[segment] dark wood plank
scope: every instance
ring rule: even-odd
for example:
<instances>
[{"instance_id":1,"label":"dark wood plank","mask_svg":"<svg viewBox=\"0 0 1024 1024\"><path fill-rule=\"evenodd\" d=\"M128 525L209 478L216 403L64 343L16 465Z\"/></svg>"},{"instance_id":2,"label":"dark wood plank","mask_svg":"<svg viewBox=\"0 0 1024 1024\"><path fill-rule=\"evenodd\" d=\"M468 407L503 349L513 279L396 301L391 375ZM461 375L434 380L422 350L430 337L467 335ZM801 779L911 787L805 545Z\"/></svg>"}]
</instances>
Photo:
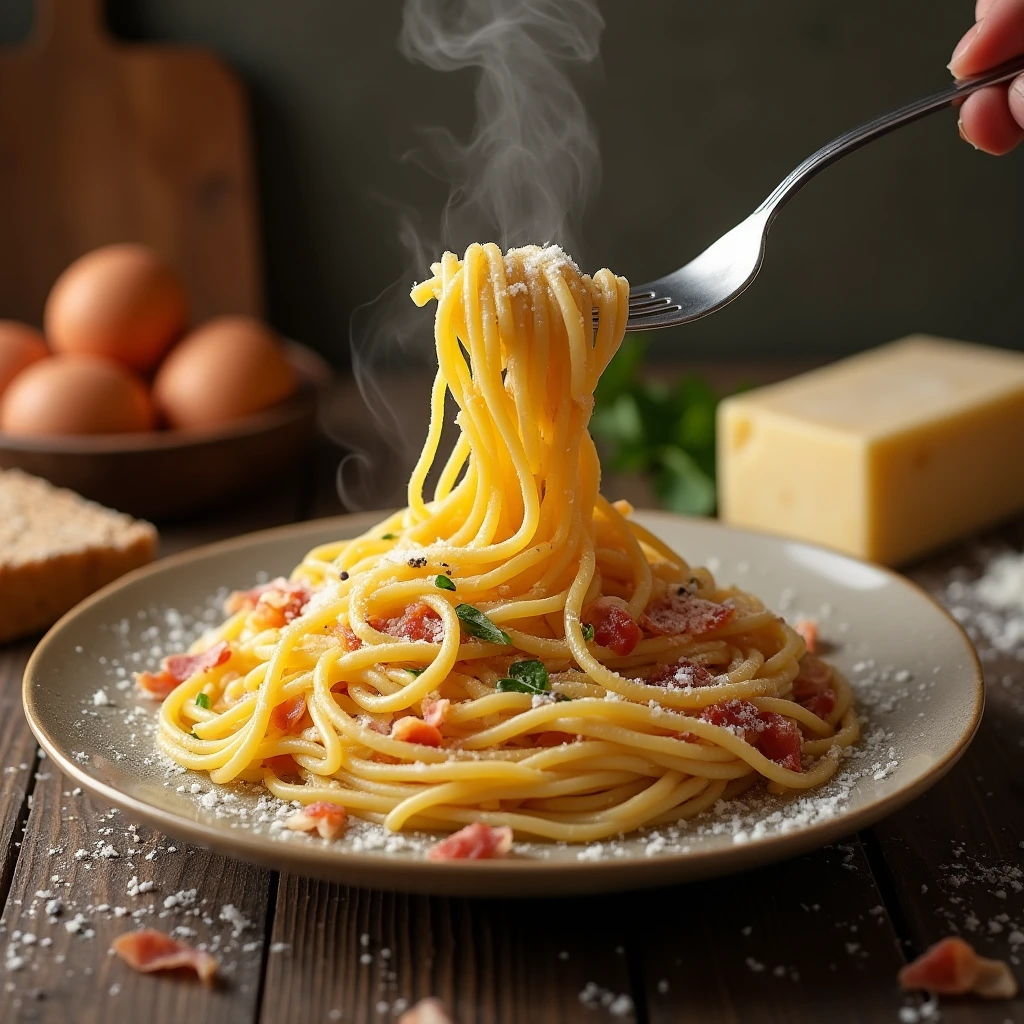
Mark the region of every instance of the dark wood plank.
<instances>
[{"instance_id":1,"label":"dark wood plank","mask_svg":"<svg viewBox=\"0 0 1024 1024\"><path fill-rule=\"evenodd\" d=\"M896 1021L900 1007L915 1002L900 995L895 976L903 962L896 935L860 844L855 838L810 855L734 877L643 895L634 902L630 949L642 981L650 1024L741 1022L745 1023Z\"/></svg>"},{"instance_id":2,"label":"dark wood plank","mask_svg":"<svg viewBox=\"0 0 1024 1024\"><path fill-rule=\"evenodd\" d=\"M987 685L987 706L980 731L963 759L942 782L907 809L883 822L874 830L903 912L914 953L950 934L962 934L983 954L1007 960L1024 985L1021 958L1024 954L1024 666L1020 650L999 653L981 635L979 642ZM1017 524L989 534L981 545L961 545L913 569L909 575L944 602L965 607L972 604L947 595L951 579L982 574L992 551L1001 547L1024 549L1024 524ZM1009 1003L962 1002L943 1006L943 1021L997 1024L1024 1016L1024 997Z\"/></svg>"},{"instance_id":3,"label":"dark wood plank","mask_svg":"<svg viewBox=\"0 0 1024 1024\"><path fill-rule=\"evenodd\" d=\"M261 1021L265 1024L304 1024L308 1021L337 1020L359 1024L388 1020L403 1006L432 995L442 999L461 1023L542 1024L613 1021L629 1024L639 1019L633 1007L625 943L609 924L607 906L614 903L625 916L629 901L622 898L564 901L502 901L439 899L346 888L291 876L281 877Z\"/></svg>"},{"instance_id":4,"label":"dark wood plank","mask_svg":"<svg viewBox=\"0 0 1024 1024\"><path fill-rule=\"evenodd\" d=\"M21 679L31 648L30 642L0 646L0 906L6 899L21 841L19 831L27 812L27 800L33 784L37 746L33 737L25 725L21 710Z\"/></svg>"},{"instance_id":5,"label":"dark wood plank","mask_svg":"<svg viewBox=\"0 0 1024 1024\"><path fill-rule=\"evenodd\" d=\"M262 967L262 944L270 881L270 873L172 841L146 827L133 828L119 812L106 809L77 791L57 772L47 772L43 762L2 928L6 955L6 984L0 994L0 1020L104 1023L118 1018L246 1023L254 1019ZM221 959L223 983L211 990L188 978L139 975L107 952L114 937L141 926L168 932L186 927L186 940L209 947ZM57 913L48 914L45 909L53 898L62 901Z\"/></svg>"},{"instance_id":6,"label":"dark wood plank","mask_svg":"<svg viewBox=\"0 0 1024 1024\"><path fill-rule=\"evenodd\" d=\"M135 829L123 815L90 801L43 761L33 779L31 768L4 774L0 786L11 786L11 800L2 807L4 828L16 828L27 798L16 789L20 780L31 804L21 856L17 860L0 930L8 970L0 997L0 1020L105 1022L114 1019L249 1022L257 1017L270 898L277 879L269 872L184 845L141 826ZM107 953L113 937L136 926L151 926L167 931L179 926L196 930L189 940L210 945L222 959L225 983L212 991L182 979L137 975ZM246 498L201 519L163 531L162 552L166 554L240 533L294 521L300 515L302 496L308 486L303 463L256 497ZM32 765L36 746L20 712L20 679L29 645L0 659L1 696L17 711L0 721L0 749L5 763ZM164 900L195 889L188 906L164 906ZM154 883L151 891L129 894L131 878ZM44 908L51 897L64 902L60 915L47 915ZM97 855L108 843L118 856ZM33 935L36 941L25 944L24 933ZM234 906L241 917L223 908Z\"/></svg>"}]
</instances>

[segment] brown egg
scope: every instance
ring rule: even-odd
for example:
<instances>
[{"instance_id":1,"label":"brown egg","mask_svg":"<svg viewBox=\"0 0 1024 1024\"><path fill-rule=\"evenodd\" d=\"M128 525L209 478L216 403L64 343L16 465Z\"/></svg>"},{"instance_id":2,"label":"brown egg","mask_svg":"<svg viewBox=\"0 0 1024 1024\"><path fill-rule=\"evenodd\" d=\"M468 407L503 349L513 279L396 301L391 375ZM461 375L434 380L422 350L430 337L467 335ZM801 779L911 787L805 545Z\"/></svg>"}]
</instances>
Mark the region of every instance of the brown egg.
<instances>
[{"instance_id":1,"label":"brown egg","mask_svg":"<svg viewBox=\"0 0 1024 1024\"><path fill-rule=\"evenodd\" d=\"M187 325L187 303L183 286L175 272L148 246L127 243L107 246L88 253L71 264L54 283L47 300L44 317L45 333L54 350L63 353L88 353L108 357L142 373L152 369Z\"/></svg>"},{"instance_id":2,"label":"brown egg","mask_svg":"<svg viewBox=\"0 0 1024 1024\"><path fill-rule=\"evenodd\" d=\"M0 396L14 378L31 364L49 356L50 352L41 333L28 325L12 320L0 320Z\"/></svg>"},{"instance_id":3,"label":"brown egg","mask_svg":"<svg viewBox=\"0 0 1024 1024\"><path fill-rule=\"evenodd\" d=\"M294 393L298 383L295 370L287 359L281 342L267 326L255 319L243 316L226 316L209 321L186 336L169 354L157 372L153 386L153 394L157 409L170 425L177 428L199 428L212 426L238 419L279 403Z\"/></svg>"},{"instance_id":4,"label":"brown egg","mask_svg":"<svg viewBox=\"0 0 1024 1024\"><path fill-rule=\"evenodd\" d=\"M43 436L137 432L152 429L155 419L150 398L143 382L127 369L110 360L90 355L58 355L36 363L17 376L0 400L0 431L22 436Z\"/></svg>"}]
</instances>

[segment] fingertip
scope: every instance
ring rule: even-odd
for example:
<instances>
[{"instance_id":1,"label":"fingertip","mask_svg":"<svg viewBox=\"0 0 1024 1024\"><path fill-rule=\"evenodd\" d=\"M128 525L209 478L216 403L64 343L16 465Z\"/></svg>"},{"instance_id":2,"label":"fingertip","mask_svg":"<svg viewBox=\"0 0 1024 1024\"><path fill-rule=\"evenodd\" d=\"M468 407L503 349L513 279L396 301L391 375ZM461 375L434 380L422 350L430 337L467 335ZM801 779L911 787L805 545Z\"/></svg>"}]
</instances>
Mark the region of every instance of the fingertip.
<instances>
[{"instance_id":1,"label":"fingertip","mask_svg":"<svg viewBox=\"0 0 1024 1024\"><path fill-rule=\"evenodd\" d=\"M1011 84L1008 94L1008 106L1012 117L1019 126L1024 130L1024 75L1020 75Z\"/></svg>"},{"instance_id":2,"label":"fingertip","mask_svg":"<svg viewBox=\"0 0 1024 1024\"><path fill-rule=\"evenodd\" d=\"M960 109L959 130L962 137L977 149L992 155L1002 155L1009 152L1024 139L1024 129L1012 113L1007 92L1000 86L982 89L968 97Z\"/></svg>"}]
</instances>

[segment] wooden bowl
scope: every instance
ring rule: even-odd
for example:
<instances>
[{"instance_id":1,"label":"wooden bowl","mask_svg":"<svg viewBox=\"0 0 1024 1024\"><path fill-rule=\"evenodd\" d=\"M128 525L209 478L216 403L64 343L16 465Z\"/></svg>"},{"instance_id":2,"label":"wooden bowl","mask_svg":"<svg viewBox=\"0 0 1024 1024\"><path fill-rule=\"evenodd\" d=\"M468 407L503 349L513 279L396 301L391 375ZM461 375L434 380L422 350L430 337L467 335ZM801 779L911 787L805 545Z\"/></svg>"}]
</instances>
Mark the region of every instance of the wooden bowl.
<instances>
[{"instance_id":1,"label":"wooden bowl","mask_svg":"<svg viewBox=\"0 0 1024 1024\"><path fill-rule=\"evenodd\" d=\"M330 382L331 370L316 352L290 341L286 353L301 377L299 391L287 402L219 428L192 431L172 430L130 434L53 437L19 437L0 432L0 469L17 468L103 504L136 516L159 521L183 516L248 490L269 479L306 449L315 432L319 392Z\"/></svg>"}]
</instances>

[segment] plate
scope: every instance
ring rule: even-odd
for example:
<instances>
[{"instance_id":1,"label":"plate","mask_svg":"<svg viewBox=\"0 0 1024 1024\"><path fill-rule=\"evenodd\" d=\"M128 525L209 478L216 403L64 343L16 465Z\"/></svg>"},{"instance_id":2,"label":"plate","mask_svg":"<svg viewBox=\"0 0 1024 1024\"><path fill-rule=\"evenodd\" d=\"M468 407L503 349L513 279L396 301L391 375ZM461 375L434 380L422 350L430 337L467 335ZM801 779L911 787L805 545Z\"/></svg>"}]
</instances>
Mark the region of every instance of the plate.
<instances>
[{"instance_id":1,"label":"plate","mask_svg":"<svg viewBox=\"0 0 1024 1024\"><path fill-rule=\"evenodd\" d=\"M304 449L316 428L317 392L330 378L330 369L316 352L290 341L285 349L300 378L299 392L284 403L215 429L189 431L173 430L128 434L63 437L17 437L0 432L0 469L17 468L113 508L139 517L164 521L216 503L268 480Z\"/></svg>"},{"instance_id":2,"label":"plate","mask_svg":"<svg viewBox=\"0 0 1024 1024\"><path fill-rule=\"evenodd\" d=\"M354 822L344 839L329 843L280 828L285 811L250 786L214 787L206 777L183 771L157 753L153 741L156 711L134 693L129 673L156 665L164 648L184 645L201 626L218 620L217 591L253 586L262 574L287 574L312 545L362 532L381 517L377 514L335 518L262 532L187 552L134 572L87 599L58 622L37 647L26 669L23 694L27 718L40 744L63 771L96 796L178 838L263 865L354 885L428 893L468 895L563 895L663 885L733 872L806 851L865 827L914 798L938 780L962 754L979 724L984 700L980 665L969 640L952 618L922 590L899 575L814 546L658 512L641 512L637 518L693 563L708 565L721 580L747 588L792 619L814 615L831 661L849 676L865 720L862 739L827 786L809 796L784 798L748 794L684 824L591 845L522 843L508 860L433 864L423 854L436 837L387 833L378 826Z\"/></svg>"}]
</instances>

